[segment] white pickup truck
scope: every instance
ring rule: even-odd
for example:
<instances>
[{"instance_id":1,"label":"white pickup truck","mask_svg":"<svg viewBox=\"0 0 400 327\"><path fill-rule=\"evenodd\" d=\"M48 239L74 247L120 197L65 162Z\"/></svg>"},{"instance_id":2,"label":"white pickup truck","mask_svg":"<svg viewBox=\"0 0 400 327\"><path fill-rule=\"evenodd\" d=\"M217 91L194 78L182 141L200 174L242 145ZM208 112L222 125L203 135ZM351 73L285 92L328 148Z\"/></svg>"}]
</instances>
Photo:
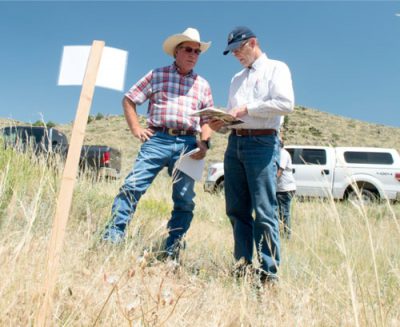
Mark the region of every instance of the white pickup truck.
<instances>
[{"instance_id":1,"label":"white pickup truck","mask_svg":"<svg viewBox=\"0 0 400 327\"><path fill-rule=\"evenodd\" d=\"M297 188L295 195L309 197L332 197L336 199L356 199L358 189L364 201L370 201L384 199L400 201L400 156L395 149L359 147L335 147L289 145L285 147L292 157L294 175ZM224 183L223 163L214 163L209 167L204 189L210 192L222 190Z\"/></svg>"}]
</instances>

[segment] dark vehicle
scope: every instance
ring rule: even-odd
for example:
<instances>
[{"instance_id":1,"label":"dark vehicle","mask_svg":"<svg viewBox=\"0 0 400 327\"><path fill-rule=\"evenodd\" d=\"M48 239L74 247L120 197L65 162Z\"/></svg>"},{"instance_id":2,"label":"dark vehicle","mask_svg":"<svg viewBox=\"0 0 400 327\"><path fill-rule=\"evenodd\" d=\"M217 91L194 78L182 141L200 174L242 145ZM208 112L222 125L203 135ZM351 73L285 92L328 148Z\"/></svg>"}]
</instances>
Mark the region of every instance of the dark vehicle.
<instances>
[{"instance_id":1,"label":"dark vehicle","mask_svg":"<svg viewBox=\"0 0 400 327\"><path fill-rule=\"evenodd\" d=\"M1 135L3 135L5 148L10 147L24 152L30 149L36 155L43 155L48 157L52 157L56 155L60 156L62 160L66 159L69 147L67 138L64 133L54 128L50 128L34 126L14 126L1 128ZM102 177L115 179L119 177L121 166L121 154L118 150L108 146L100 145L82 145L80 160L79 164L81 171L91 171L95 172L97 177Z\"/></svg>"}]
</instances>

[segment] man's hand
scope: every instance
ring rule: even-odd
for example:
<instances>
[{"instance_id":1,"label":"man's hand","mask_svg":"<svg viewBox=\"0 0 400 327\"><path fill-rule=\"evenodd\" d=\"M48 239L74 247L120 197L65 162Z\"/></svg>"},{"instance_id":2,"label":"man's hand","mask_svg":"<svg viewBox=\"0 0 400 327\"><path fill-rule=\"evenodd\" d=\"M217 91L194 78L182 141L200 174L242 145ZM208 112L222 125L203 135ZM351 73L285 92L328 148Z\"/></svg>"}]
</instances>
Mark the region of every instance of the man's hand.
<instances>
[{"instance_id":1,"label":"man's hand","mask_svg":"<svg viewBox=\"0 0 400 327\"><path fill-rule=\"evenodd\" d=\"M140 127L142 126L136 126L133 130L132 132L134 136L140 140L142 142L144 142L150 139L151 136L153 136L153 132L151 129Z\"/></svg>"},{"instance_id":2,"label":"man's hand","mask_svg":"<svg viewBox=\"0 0 400 327\"><path fill-rule=\"evenodd\" d=\"M230 110L229 109L229 114L230 114L237 118L240 118L248 114L247 106L246 105L242 105L244 106L237 107Z\"/></svg>"},{"instance_id":3,"label":"man's hand","mask_svg":"<svg viewBox=\"0 0 400 327\"><path fill-rule=\"evenodd\" d=\"M207 147L202 141L198 140L197 141L197 147L201 150L190 156L190 158L197 160L199 160L203 159L206 155L206 153L208 149Z\"/></svg>"},{"instance_id":4,"label":"man's hand","mask_svg":"<svg viewBox=\"0 0 400 327\"><path fill-rule=\"evenodd\" d=\"M124 110L124 114L130 130L132 134L142 142L149 140L149 138L153 135L153 131L149 129L144 128L140 125L138 117L136 111L136 104L126 97L124 97L122 103Z\"/></svg>"},{"instance_id":5,"label":"man's hand","mask_svg":"<svg viewBox=\"0 0 400 327\"><path fill-rule=\"evenodd\" d=\"M209 127L214 131L219 131L224 125L224 121L219 119L211 119L208 123Z\"/></svg>"}]
</instances>

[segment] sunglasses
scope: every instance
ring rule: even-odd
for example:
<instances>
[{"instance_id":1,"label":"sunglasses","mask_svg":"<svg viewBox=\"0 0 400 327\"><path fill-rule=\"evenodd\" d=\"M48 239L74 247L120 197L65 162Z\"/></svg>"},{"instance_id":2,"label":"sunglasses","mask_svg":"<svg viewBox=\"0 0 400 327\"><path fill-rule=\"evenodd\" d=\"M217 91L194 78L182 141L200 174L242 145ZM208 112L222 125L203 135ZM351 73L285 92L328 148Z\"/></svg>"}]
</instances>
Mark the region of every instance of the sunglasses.
<instances>
[{"instance_id":1,"label":"sunglasses","mask_svg":"<svg viewBox=\"0 0 400 327\"><path fill-rule=\"evenodd\" d=\"M248 44L248 42L250 41L246 40L245 41L241 43L241 45L237 48L233 50L232 51L233 54L237 53L241 51L242 51L246 44Z\"/></svg>"},{"instance_id":2,"label":"sunglasses","mask_svg":"<svg viewBox=\"0 0 400 327\"><path fill-rule=\"evenodd\" d=\"M188 46L183 46L178 48L183 49L186 51L184 52L190 53L194 52L196 55L200 55L201 54L201 50L199 49L194 49Z\"/></svg>"}]
</instances>

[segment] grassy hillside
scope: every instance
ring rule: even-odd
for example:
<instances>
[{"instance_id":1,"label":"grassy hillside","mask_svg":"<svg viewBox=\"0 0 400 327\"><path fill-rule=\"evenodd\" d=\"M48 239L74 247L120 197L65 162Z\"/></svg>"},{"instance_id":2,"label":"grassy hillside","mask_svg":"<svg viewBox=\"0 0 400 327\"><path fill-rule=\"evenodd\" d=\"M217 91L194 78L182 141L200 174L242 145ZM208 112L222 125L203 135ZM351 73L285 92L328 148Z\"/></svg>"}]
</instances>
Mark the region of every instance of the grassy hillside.
<instances>
[{"instance_id":1,"label":"grassy hillside","mask_svg":"<svg viewBox=\"0 0 400 327\"><path fill-rule=\"evenodd\" d=\"M326 113L317 110L300 107L296 107L295 112L287 117L288 121L284 131L287 144L320 145L345 146L365 146L394 148L400 151L400 128L390 127L378 124L373 124Z\"/></svg>"},{"instance_id":2,"label":"grassy hillside","mask_svg":"<svg viewBox=\"0 0 400 327\"><path fill-rule=\"evenodd\" d=\"M400 128L394 128L376 124L372 124L342 117L315 110L302 107L296 107L295 111L289 115L285 124L284 132L286 144L319 145L346 146L367 146L396 148L400 153ZM123 116L105 116L103 119L95 120L88 124L85 143L92 144L104 143L121 149L123 154L123 171L127 171L131 166L133 159L141 143L131 135ZM213 137L213 147L207 156L207 161L222 161L223 155L227 140L227 135L215 133ZM71 130L71 125L62 125L58 127L69 135ZM143 127L146 122L142 116Z\"/></svg>"},{"instance_id":3,"label":"grassy hillside","mask_svg":"<svg viewBox=\"0 0 400 327\"><path fill-rule=\"evenodd\" d=\"M400 129L377 124L373 124L330 114L313 109L302 107L296 107L294 112L288 116L283 130L286 144L311 145L354 146L367 146L396 148L400 153ZM131 135L124 117L120 116L105 116L101 119L91 121L87 127L84 144L104 144L118 148L122 151L122 171L124 175L129 169L141 143ZM227 134L214 133L213 138L213 148L207 153L207 162L222 161L227 141ZM70 136L72 125L71 124L55 126ZM0 118L0 127L12 124L21 124L23 123ZM145 126L145 118L141 117L142 125Z\"/></svg>"}]
</instances>

